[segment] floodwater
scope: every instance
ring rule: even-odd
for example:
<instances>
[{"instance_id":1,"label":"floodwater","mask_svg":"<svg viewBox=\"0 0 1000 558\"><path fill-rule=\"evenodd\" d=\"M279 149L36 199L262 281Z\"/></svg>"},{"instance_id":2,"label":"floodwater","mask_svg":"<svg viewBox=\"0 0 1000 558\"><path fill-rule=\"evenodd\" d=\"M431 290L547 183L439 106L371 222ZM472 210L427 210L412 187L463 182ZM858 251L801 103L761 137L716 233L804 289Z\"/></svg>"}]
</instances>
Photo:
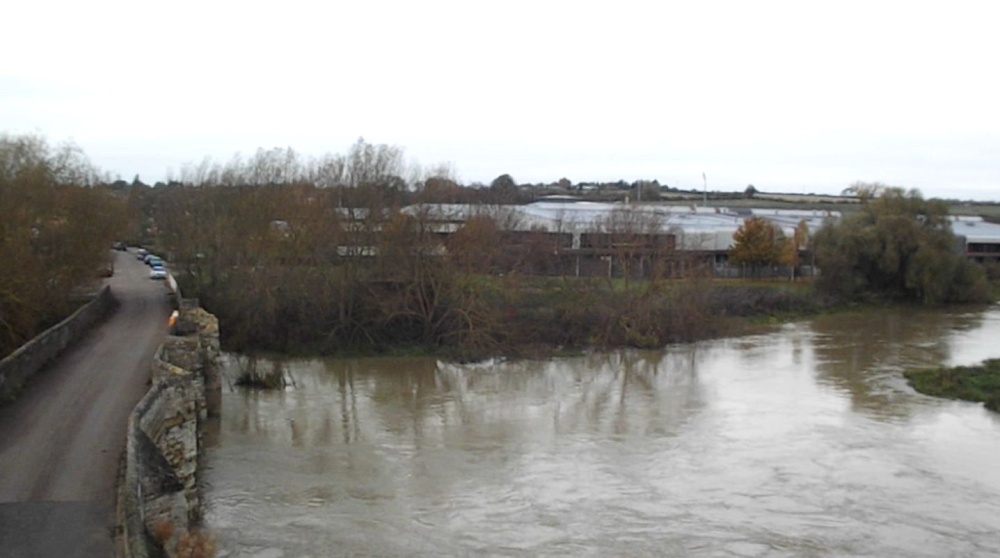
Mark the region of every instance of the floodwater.
<instances>
[{"instance_id":1,"label":"floodwater","mask_svg":"<svg viewBox=\"0 0 1000 558\"><path fill-rule=\"evenodd\" d=\"M218 540L220 556L267 558L345 556L698 556L768 557L783 556L959 557L1000 555L1000 417L977 404L932 398L912 392L900 374L906 368L974 363L1000 355L1000 307L955 312L902 310L834 315L788 324L766 334L675 346L656 352L624 351L542 361L456 365L425 359L301 360L284 362L295 385L283 392L225 391L223 418L207 440L206 523Z\"/></svg>"}]
</instances>

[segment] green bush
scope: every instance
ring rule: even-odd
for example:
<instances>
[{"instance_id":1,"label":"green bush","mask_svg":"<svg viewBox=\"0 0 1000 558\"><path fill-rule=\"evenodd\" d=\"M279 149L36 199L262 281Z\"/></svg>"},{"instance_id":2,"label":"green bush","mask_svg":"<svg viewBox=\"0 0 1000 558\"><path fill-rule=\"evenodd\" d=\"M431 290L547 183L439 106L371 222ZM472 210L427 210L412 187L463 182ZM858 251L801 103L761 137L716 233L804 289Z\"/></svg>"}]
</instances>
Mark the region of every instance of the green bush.
<instances>
[{"instance_id":1,"label":"green bush","mask_svg":"<svg viewBox=\"0 0 1000 558\"><path fill-rule=\"evenodd\" d=\"M977 402L984 402L987 408L993 411L1000 411L1000 359L990 359L977 366L961 366L909 371L904 374L911 386L919 392L934 396L960 399Z\"/></svg>"},{"instance_id":2,"label":"green bush","mask_svg":"<svg viewBox=\"0 0 1000 558\"><path fill-rule=\"evenodd\" d=\"M813 242L818 267L822 270L818 285L823 291L850 299L878 298L926 303L981 302L989 299L989 290L985 273L981 266L967 260L958 247L958 240L951 231L947 206L939 200L925 201L915 189L907 192L897 188L887 188L880 197L867 200L860 211L837 222L828 223L817 232Z\"/></svg>"}]
</instances>

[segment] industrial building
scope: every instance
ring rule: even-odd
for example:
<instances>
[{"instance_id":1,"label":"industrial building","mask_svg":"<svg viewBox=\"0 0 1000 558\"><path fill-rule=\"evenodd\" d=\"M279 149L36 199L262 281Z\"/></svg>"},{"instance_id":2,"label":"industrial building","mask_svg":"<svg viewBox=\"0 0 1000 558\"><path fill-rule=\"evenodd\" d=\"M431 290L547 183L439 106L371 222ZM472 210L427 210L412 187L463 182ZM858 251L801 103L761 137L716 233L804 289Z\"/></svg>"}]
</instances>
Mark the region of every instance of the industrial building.
<instances>
[{"instance_id":1,"label":"industrial building","mask_svg":"<svg viewBox=\"0 0 1000 558\"><path fill-rule=\"evenodd\" d=\"M960 243L966 256L982 263L990 261L995 262L1000 261L1000 224L991 223L978 216L952 216L952 232L960 238Z\"/></svg>"},{"instance_id":2,"label":"industrial building","mask_svg":"<svg viewBox=\"0 0 1000 558\"><path fill-rule=\"evenodd\" d=\"M548 256L543 269L534 269L536 273L587 276L600 275L644 277L653 272L670 275L681 274L692 265L709 266L719 275L732 275L726 264L734 234L748 217L760 217L770 221L789 239L802 221L814 232L828 219L839 219L840 213L831 211L742 209L735 211L731 209L688 205L631 204L576 201L559 198L522 205L496 206L445 204L423 204L404 208L403 212L432 223L436 233L444 237L460 229L467 220L477 215L488 216L501 225L507 247L514 251L529 244L536 248L542 244Z\"/></svg>"},{"instance_id":3,"label":"industrial building","mask_svg":"<svg viewBox=\"0 0 1000 558\"><path fill-rule=\"evenodd\" d=\"M512 252L531 249L545 253L544 261L536 261L532 271L541 274L590 276L599 275L644 277L651 273L682 274L691 266L710 267L717 276L738 276L741 272L728 265L728 254L734 243L734 234L747 218L756 217L769 221L791 239L797 226L804 222L811 233L820 229L826 221L840 219L838 211L811 210L705 207L694 205L629 204L579 201L566 197L558 197L525 205L500 205L421 204L404 208L403 212L430 223L435 233L444 238L460 229L473 216L487 216L499 224L506 249ZM966 255L979 261L1000 260L1000 224L989 223L979 217L961 216L952 218L952 226ZM811 275L814 270L807 264L794 271L799 275ZM774 269L773 274L787 276L791 271Z\"/></svg>"}]
</instances>

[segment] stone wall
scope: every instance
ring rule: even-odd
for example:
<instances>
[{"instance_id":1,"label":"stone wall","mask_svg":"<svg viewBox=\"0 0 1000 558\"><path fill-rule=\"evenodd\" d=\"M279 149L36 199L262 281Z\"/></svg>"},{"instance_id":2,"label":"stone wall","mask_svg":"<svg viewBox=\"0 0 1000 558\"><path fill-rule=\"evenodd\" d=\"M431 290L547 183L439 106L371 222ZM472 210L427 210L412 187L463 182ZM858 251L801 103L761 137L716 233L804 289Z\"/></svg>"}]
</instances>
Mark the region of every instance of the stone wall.
<instances>
[{"instance_id":1,"label":"stone wall","mask_svg":"<svg viewBox=\"0 0 1000 558\"><path fill-rule=\"evenodd\" d=\"M25 382L66 349L87 334L97 322L111 314L117 304L109 286L104 286L94 298L60 323L48 329L0 361L0 401L13 398Z\"/></svg>"},{"instance_id":2,"label":"stone wall","mask_svg":"<svg viewBox=\"0 0 1000 558\"><path fill-rule=\"evenodd\" d=\"M120 507L127 557L170 556L178 540L201 521L201 503L197 477L200 452L200 428L205 418L218 415L221 398L221 381L217 364L219 352L218 323L215 317L200 308L183 305L174 332L185 335L169 335L154 357L152 365L152 386L133 411L128 421L125 473L121 494Z\"/></svg>"}]
</instances>

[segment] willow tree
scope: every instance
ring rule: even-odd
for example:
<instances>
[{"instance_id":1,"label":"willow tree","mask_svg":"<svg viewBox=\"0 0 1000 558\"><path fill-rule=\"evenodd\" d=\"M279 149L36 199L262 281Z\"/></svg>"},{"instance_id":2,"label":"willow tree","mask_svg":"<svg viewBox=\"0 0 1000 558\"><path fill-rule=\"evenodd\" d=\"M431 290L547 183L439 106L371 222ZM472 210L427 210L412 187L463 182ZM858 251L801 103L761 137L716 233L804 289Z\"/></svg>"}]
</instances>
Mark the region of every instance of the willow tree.
<instances>
[{"instance_id":1,"label":"willow tree","mask_svg":"<svg viewBox=\"0 0 1000 558\"><path fill-rule=\"evenodd\" d=\"M872 295L883 298L929 303L981 301L988 297L984 269L965 258L960 249L958 240L951 230L946 205L939 200L924 200L917 190L905 191L899 188L887 188L861 207L860 211L837 222L828 223L814 236L816 263L821 272L818 285L822 290L848 298L859 298Z\"/></svg>"}]
</instances>

